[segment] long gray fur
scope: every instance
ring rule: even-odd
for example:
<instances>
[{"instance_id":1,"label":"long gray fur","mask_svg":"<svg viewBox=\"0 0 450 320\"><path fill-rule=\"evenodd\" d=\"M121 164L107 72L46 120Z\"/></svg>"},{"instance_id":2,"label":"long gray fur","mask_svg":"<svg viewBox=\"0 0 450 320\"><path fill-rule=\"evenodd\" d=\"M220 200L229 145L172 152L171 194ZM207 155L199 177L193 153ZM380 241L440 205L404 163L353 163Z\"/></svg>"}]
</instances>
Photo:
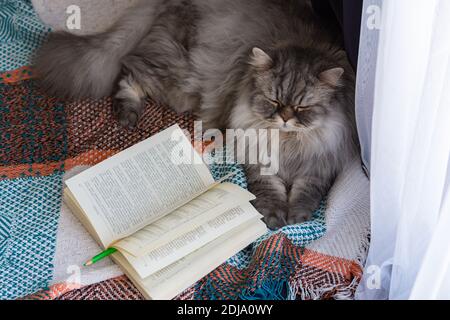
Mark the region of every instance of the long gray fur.
<instances>
[{"instance_id":1,"label":"long gray fur","mask_svg":"<svg viewBox=\"0 0 450 320\"><path fill-rule=\"evenodd\" d=\"M254 204L265 216L267 224L273 228L304 221L323 199L338 173L358 152L354 120L354 74L337 41L321 27L313 13L308 0L149 0L129 10L107 33L82 37L64 33L54 33L40 51L36 62L42 85L49 93L68 98L100 97L114 94L116 111L122 126L136 127L148 96L171 107L179 112L192 111L204 121L204 128L281 129L280 171L274 176L262 176L258 165L246 165L251 191L258 197Z\"/></svg>"}]
</instances>

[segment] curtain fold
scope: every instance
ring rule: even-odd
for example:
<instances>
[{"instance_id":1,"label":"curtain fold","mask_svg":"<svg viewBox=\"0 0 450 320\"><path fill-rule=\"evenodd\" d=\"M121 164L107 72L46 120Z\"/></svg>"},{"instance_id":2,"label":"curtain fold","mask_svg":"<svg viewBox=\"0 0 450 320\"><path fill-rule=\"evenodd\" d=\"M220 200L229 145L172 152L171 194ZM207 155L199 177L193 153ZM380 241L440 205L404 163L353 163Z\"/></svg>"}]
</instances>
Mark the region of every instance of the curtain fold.
<instances>
[{"instance_id":1,"label":"curtain fold","mask_svg":"<svg viewBox=\"0 0 450 320\"><path fill-rule=\"evenodd\" d=\"M376 71L378 60L379 32L382 7L383 0L364 0L362 13L363 13L360 31L361 37L359 52L357 75L358 80L356 86L356 97L355 101L356 109L356 116L359 138L361 143L362 161L367 171L370 171L371 152L372 140L372 121L373 115Z\"/></svg>"},{"instance_id":2,"label":"curtain fold","mask_svg":"<svg viewBox=\"0 0 450 320\"><path fill-rule=\"evenodd\" d=\"M393 1L385 0L382 4L382 15L375 80L371 154L371 206L372 230L371 243L365 274L357 293L357 299L408 299L449 297L450 291L449 252L450 232L444 232L450 228L450 210L448 186L448 172L450 149L450 48L450 2L446 0L397 0Z\"/></svg>"}]
</instances>

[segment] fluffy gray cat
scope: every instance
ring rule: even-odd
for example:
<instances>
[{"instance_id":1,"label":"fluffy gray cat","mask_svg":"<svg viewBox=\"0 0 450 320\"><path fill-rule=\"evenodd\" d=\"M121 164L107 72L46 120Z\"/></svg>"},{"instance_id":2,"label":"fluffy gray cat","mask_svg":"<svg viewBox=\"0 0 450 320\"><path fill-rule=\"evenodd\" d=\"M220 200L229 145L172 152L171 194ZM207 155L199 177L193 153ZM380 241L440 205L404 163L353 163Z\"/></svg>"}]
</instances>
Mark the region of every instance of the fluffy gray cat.
<instances>
[{"instance_id":1,"label":"fluffy gray cat","mask_svg":"<svg viewBox=\"0 0 450 320\"><path fill-rule=\"evenodd\" d=\"M304 221L318 206L343 166L356 155L358 149L353 116L354 75L345 55L329 34L318 23L307 0L152 0L143 2L129 10L114 26L104 33L82 37L63 32L53 33L39 52L36 63L44 89L57 96L70 98L101 97L115 94L115 107L121 125L132 128L136 126L148 96L180 112L193 111L204 123L204 128L279 129L281 150L278 175L262 176L258 165L246 165L250 189L257 197L254 204L264 216L269 226L275 228Z\"/></svg>"}]
</instances>

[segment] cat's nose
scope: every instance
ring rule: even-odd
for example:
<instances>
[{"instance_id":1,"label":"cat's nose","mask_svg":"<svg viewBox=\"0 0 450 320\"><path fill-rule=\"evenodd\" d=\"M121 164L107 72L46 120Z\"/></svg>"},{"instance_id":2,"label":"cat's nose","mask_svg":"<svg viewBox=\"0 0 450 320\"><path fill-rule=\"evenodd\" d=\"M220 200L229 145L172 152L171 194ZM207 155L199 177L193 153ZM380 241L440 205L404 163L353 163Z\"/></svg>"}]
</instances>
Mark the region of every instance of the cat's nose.
<instances>
[{"instance_id":1,"label":"cat's nose","mask_svg":"<svg viewBox=\"0 0 450 320\"><path fill-rule=\"evenodd\" d=\"M294 113L290 110L287 110L285 109L280 112L280 116L285 123L286 121L286 123L294 117Z\"/></svg>"}]
</instances>

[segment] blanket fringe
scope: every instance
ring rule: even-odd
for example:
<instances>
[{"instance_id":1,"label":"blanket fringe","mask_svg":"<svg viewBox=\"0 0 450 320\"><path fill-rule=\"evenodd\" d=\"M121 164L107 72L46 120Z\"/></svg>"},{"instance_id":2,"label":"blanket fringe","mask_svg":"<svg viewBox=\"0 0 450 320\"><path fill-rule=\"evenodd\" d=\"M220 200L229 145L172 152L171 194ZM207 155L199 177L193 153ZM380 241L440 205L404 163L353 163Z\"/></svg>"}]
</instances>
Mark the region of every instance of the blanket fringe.
<instances>
[{"instance_id":1,"label":"blanket fringe","mask_svg":"<svg viewBox=\"0 0 450 320\"><path fill-rule=\"evenodd\" d=\"M263 282L256 290L252 289L246 289L240 294L239 298L242 300L285 300L293 295L291 293L291 288L287 280L275 280L271 279Z\"/></svg>"},{"instance_id":2,"label":"blanket fringe","mask_svg":"<svg viewBox=\"0 0 450 320\"><path fill-rule=\"evenodd\" d=\"M247 289L240 294L239 299L244 300L295 300L299 297L303 300L320 300L326 298L330 298L336 300L352 300L356 289L359 284L359 277L355 277L350 284L346 285L334 286L330 285L330 286L318 288L311 285L304 285L299 282L290 283L285 280L269 280L262 283L262 285L255 290Z\"/></svg>"},{"instance_id":3,"label":"blanket fringe","mask_svg":"<svg viewBox=\"0 0 450 320\"><path fill-rule=\"evenodd\" d=\"M319 287L309 284L304 284L301 279L292 280L289 284L289 293L288 300L296 300L299 296L301 300L321 300L326 298L330 298L336 300L354 300L355 293L362 277L362 273L359 275L355 275L352 280L348 285L331 285ZM354 261L359 265L361 270L363 272L370 244L370 226L364 230L364 235L361 235L362 242Z\"/></svg>"},{"instance_id":4,"label":"blanket fringe","mask_svg":"<svg viewBox=\"0 0 450 320\"><path fill-rule=\"evenodd\" d=\"M292 282L289 286L290 288L290 294L288 297L289 300L294 300L300 298L300 300L321 300L325 299L344 300L354 300L354 293L359 284L360 278L356 277L347 285L339 285L335 286L331 285L324 287L318 287L311 285L302 285L301 280Z\"/></svg>"}]
</instances>

